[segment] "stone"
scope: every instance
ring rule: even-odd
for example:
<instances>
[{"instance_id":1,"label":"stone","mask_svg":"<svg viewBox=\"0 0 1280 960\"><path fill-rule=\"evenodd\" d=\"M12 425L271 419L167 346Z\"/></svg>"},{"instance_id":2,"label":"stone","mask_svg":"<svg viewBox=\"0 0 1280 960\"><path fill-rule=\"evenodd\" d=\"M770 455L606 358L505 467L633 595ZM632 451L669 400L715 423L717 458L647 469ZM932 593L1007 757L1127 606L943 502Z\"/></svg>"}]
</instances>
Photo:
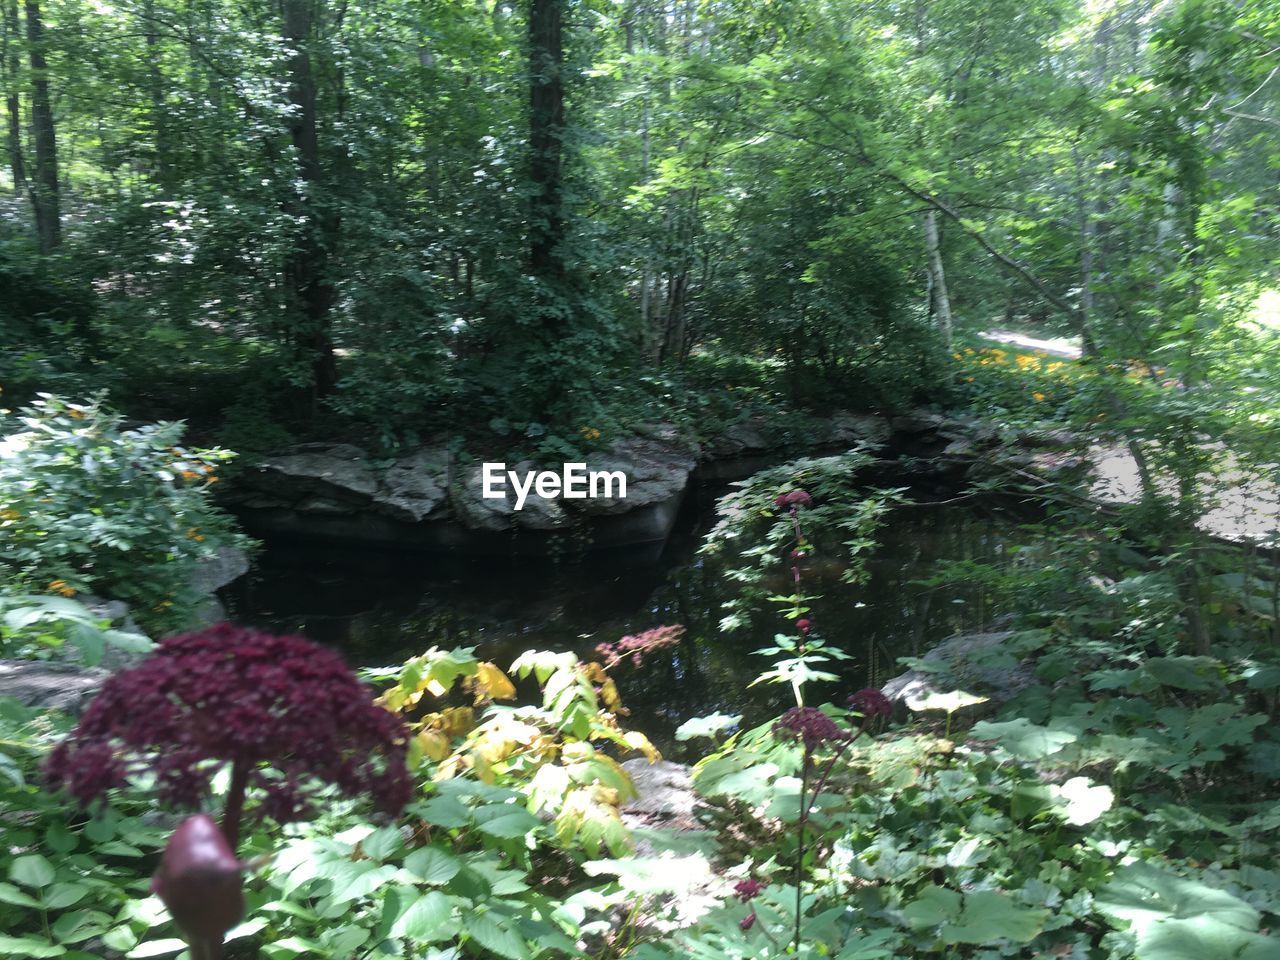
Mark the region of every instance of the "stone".
<instances>
[{"instance_id":1,"label":"stone","mask_svg":"<svg viewBox=\"0 0 1280 960\"><path fill-rule=\"evenodd\" d=\"M735 422L726 427L709 445L707 452L711 458L731 457L746 453L766 451L772 446L764 431L760 417Z\"/></svg>"},{"instance_id":2,"label":"stone","mask_svg":"<svg viewBox=\"0 0 1280 960\"><path fill-rule=\"evenodd\" d=\"M191 578L191 588L201 594L210 595L237 580L248 572L250 567L249 556L245 551L237 547L227 545L219 547L214 556L201 561L193 572Z\"/></svg>"},{"instance_id":3,"label":"stone","mask_svg":"<svg viewBox=\"0 0 1280 960\"><path fill-rule=\"evenodd\" d=\"M109 669L91 668L72 664L37 661L0 661L0 697L11 697L26 706L47 709L58 709L74 714L80 714L110 675Z\"/></svg>"},{"instance_id":4,"label":"stone","mask_svg":"<svg viewBox=\"0 0 1280 960\"><path fill-rule=\"evenodd\" d=\"M471 529L494 532L508 530L513 527L514 493L508 490L507 497L500 499L487 499L482 496L484 480L482 463L472 463L450 490L450 504L454 514L463 525Z\"/></svg>"},{"instance_id":5,"label":"stone","mask_svg":"<svg viewBox=\"0 0 1280 960\"><path fill-rule=\"evenodd\" d=\"M615 515L653 505L665 505L679 501L688 485L690 475L697 463L697 448L675 441L659 441L643 437L632 437L614 443L606 454L587 463L589 471L623 471L627 477L626 499L615 497L573 501L576 509L587 515Z\"/></svg>"},{"instance_id":6,"label":"stone","mask_svg":"<svg viewBox=\"0 0 1280 960\"><path fill-rule=\"evenodd\" d=\"M685 765L663 760L650 763L646 758L635 758L623 762L621 766L629 775L636 789L637 797L622 806L623 813L636 814L648 818L692 820L696 801L691 782L691 768Z\"/></svg>"},{"instance_id":7,"label":"stone","mask_svg":"<svg viewBox=\"0 0 1280 960\"><path fill-rule=\"evenodd\" d=\"M295 503L309 495L319 496L337 503L366 504L378 489L377 478L369 462L368 454L361 448L348 444L302 444L294 447L288 452L260 462L251 472L253 486L260 491L277 495L286 502Z\"/></svg>"},{"instance_id":8,"label":"stone","mask_svg":"<svg viewBox=\"0 0 1280 960\"><path fill-rule=\"evenodd\" d=\"M393 518L410 522L419 522L438 513L443 513L449 502L449 478L451 455L447 447L429 447L399 459L387 469L381 479L380 487L372 498L374 509Z\"/></svg>"},{"instance_id":9,"label":"stone","mask_svg":"<svg viewBox=\"0 0 1280 960\"><path fill-rule=\"evenodd\" d=\"M959 690L988 697L987 708L1006 702L1037 681L1030 665L1021 661L1012 663L982 662L1007 659L999 656L1003 646L1014 635L1010 630L954 636L928 651L922 659L946 668L938 672L911 669L889 681L880 689L890 700L908 704L917 703L930 695Z\"/></svg>"},{"instance_id":10,"label":"stone","mask_svg":"<svg viewBox=\"0 0 1280 960\"><path fill-rule=\"evenodd\" d=\"M891 424L885 417L873 414L858 414L847 412L838 412L830 418L831 438L833 442L852 446L859 443L882 444L889 441L893 432Z\"/></svg>"},{"instance_id":11,"label":"stone","mask_svg":"<svg viewBox=\"0 0 1280 960\"><path fill-rule=\"evenodd\" d=\"M939 432L948 422L947 418L940 414L920 409L916 409L892 418L891 423L892 430L896 433L915 435L934 433Z\"/></svg>"}]
</instances>

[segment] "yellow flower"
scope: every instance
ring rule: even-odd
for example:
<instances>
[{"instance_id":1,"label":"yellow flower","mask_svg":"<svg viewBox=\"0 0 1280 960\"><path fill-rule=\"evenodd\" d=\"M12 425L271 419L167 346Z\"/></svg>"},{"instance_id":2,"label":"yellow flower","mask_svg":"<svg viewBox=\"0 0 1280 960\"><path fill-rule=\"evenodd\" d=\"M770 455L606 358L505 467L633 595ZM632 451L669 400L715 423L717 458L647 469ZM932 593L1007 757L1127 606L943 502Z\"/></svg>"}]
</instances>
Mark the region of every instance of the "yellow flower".
<instances>
[{"instance_id":1,"label":"yellow flower","mask_svg":"<svg viewBox=\"0 0 1280 960\"><path fill-rule=\"evenodd\" d=\"M1033 399L1037 402L1043 402L1045 399L1045 394L1041 392L1037 391L1032 393Z\"/></svg>"},{"instance_id":2,"label":"yellow flower","mask_svg":"<svg viewBox=\"0 0 1280 960\"><path fill-rule=\"evenodd\" d=\"M965 382L969 383L973 383L975 378L971 376L965 378Z\"/></svg>"},{"instance_id":3,"label":"yellow flower","mask_svg":"<svg viewBox=\"0 0 1280 960\"><path fill-rule=\"evenodd\" d=\"M65 581L58 579L50 582L48 589L67 597L75 596L76 590L68 585Z\"/></svg>"},{"instance_id":4,"label":"yellow flower","mask_svg":"<svg viewBox=\"0 0 1280 960\"><path fill-rule=\"evenodd\" d=\"M188 481L192 481L200 478L200 474L195 471L189 470L184 470L181 474L182 478Z\"/></svg>"},{"instance_id":5,"label":"yellow flower","mask_svg":"<svg viewBox=\"0 0 1280 960\"><path fill-rule=\"evenodd\" d=\"M953 352L953 358L957 360L961 360L963 355L959 352L955 352L954 354Z\"/></svg>"},{"instance_id":6,"label":"yellow flower","mask_svg":"<svg viewBox=\"0 0 1280 960\"><path fill-rule=\"evenodd\" d=\"M589 441L593 441L597 439L601 436L601 432L596 428L588 426L583 426L580 432L585 439Z\"/></svg>"},{"instance_id":7,"label":"yellow flower","mask_svg":"<svg viewBox=\"0 0 1280 960\"><path fill-rule=\"evenodd\" d=\"M1033 356L1023 354L1016 357L1016 364L1021 369L1037 369L1039 366L1039 359Z\"/></svg>"},{"instance_id":8,"label":"yellow flower","mask_svg":"<svg viewBox=\"0 0 1280 960\"><path fill-rule=\"evenodd\" d=\"M7 520L17 520L21 518L21 514L17 511L12 509L6 509L0 512L0 518Z\"/></svg>"}]
</instances>

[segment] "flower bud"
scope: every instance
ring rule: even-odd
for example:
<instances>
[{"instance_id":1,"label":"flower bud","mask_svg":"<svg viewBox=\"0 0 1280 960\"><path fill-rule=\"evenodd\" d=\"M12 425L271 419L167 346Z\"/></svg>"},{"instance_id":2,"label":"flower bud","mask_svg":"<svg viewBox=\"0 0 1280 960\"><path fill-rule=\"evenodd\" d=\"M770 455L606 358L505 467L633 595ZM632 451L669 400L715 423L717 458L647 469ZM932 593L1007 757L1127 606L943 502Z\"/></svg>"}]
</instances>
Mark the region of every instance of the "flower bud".
<instances>
[{"instance_id":1,"label":"flower bud","mask_svg":"<svg viewBox=\"0 0 1280 960\"><path fill-rule=\"evenodd\" d=\"M240 921L244 912L242 881L243 866L236 857L221 829L209 815L202 813L189 817L175 830L164 851L160 866L152 881L151 889L163 902L179 927L190 941L221 943L225 933Z\"/></svg>"}]
</instances>

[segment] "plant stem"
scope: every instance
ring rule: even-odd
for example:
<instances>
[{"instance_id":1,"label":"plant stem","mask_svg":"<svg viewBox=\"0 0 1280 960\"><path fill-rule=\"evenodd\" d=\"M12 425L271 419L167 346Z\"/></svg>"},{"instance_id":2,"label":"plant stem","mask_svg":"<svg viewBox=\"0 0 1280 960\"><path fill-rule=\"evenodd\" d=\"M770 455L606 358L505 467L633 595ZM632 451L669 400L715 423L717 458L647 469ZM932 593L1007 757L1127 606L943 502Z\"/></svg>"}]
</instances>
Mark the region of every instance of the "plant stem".
<instances>
[{"instance_id":1,"label":"plant stem","mask_svg":"<svg viewBox=\"0 0 1280 960\"><path fill-rule=\"evenodd\" d=\"M811 748L806 745L802 762L801 805L798 838L798 850L794 873L794 881L796 889L793 944L794 950L798 953L801 936L802 918L802 880L804 860L806 849L806 831L808 815L811 804L806 807L806 799L811 761Z\"/></svg>"},{"instance_id":2,"label":"plant stem","mask_svg":"<svg viewBox=\"0 0 1280 960\"><path fill-rule=\"evenodd\" d=\"M250 765L244 758L237 758L233 764L231 780L223 813L222 830L233 853L238 845L239 836ZM216 956L211 960L217 960Z\"/></svg>"}]
</instances>

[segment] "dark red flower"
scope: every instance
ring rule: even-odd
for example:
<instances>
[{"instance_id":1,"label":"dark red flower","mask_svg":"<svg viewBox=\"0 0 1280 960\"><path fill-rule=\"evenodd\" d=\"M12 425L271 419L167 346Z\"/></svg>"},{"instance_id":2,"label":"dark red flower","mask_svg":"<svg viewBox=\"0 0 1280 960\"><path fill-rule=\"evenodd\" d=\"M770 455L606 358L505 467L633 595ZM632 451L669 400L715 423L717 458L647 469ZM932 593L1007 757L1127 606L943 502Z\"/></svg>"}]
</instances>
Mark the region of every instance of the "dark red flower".
<instances>
[{"instance_id":1,"label":"dark red flower","mask_svg":"<svg viewBox=\"0 0 1280 960\"><path fill-rule=\"evenodd\" d=\"M193 807L207 795L211 776L229 763L245 773L247 786L263 799L259 811L282 821L299 819L308 812L307 796L318 782L333 784L346 796L370 795L381 812L396 815L411 796L412 788L405 762L408 736L402 719L374 703L369 690L361 684L338 654L299 636L281 636L221 623L203 631L167 638L138 667L116 674L106 682L70 735L56 748L45 767L50 780L87 804L131 777L151 772L161 799L177 806Z\"/></svg>"},{"instance_id":2,"label":"dark red flower","mask_svg":"<svg viewBox=\"0 0 1280 960\"><path fill-rule=\"evenodd\" d=\"M805 635L809 634L812 625L810 620L802 618L796 621L796 626L800 633Z\"/></svg>"},{"instance_id":3,"label":"dark red flower","mask_svg":"<svg viewBox=\"0 0 1280 960\"><path fill-rule=\"evenodd\" d=\"M756 914L752 912L740 920L739 925L743 931L747 931L751 929L756 921Z\"/></svg>"},{"instance_id":4,"label":"dark red flower","mask_svg":"<svg viewBox=\"0 0 1280 960\"><path fill-rule=\"evenodd\" d=\"M852 734L838 725L831 717L817 707L791 707L785 712L774 727L775 733L782 736L799 736L807 750L812 750L822 743L833 741L841 741L850 739Z\"/></svg>"},{"instance_id":5,"label":"dark red flower","mask_svg":"<svg viewBox=\"0 0 1280 960\"><path fill-rule=\"evenodd\" d=\"M685 627L681 625L668 625L653 628L636 635L624 636L614 643L602 643L596 646L596 653L604 662L605 669L610 669L629 659L632 666L638 667L642 664L644 656L675 645L684 637Z\"/></svg>"},{"instance_id":6,"label":"dark red flower","mask_svg":"<svg viewBox=\"0 0 1280 960\"><path fill-rule=\"evenodd\" d=\"M859 711L865 717L869 719L881 716L890 716L893 711L892 703L881 691L875 688L865 688L856 692L848 698L848 704L850 708Z\"/></svg>"},{"instance_id":7,"label":"dark red flower","mask_svg":"<svg viewBox=\"0 0 1280 960\"><path fill-rule=\"evenodd\" d=\"M240 922L244 912L242 881L243 864L237 859L222 831L209 815L201 813L188 818L173 833L164 851L160 866L152 881L151 890L162 900L177 924L191 941L221 943L226 932Z\"/></svg>"},{"instance_id":8,"label":"dark red flower","mask_svg":"<svg viewBox=\"0 0 1280 960\"><path fill-rule=\"evenodd\" d=\"M798 489L779 494L775 500L775 506L779 509L795 509L812 506L812 496L802 489Z\"/></svg>"},{"instance_id":9,"label":"dark red flower","mask_svg":"<svg viewBox=\"0 0 1280 960\"><path fill-rule=\"evenodd\" d=\"M734 888L736 897L744 902L748 901L755 897L763 889L763 885L758 881L752 878L747 878L738 882Z\"/></svg>"}]
</instances>

